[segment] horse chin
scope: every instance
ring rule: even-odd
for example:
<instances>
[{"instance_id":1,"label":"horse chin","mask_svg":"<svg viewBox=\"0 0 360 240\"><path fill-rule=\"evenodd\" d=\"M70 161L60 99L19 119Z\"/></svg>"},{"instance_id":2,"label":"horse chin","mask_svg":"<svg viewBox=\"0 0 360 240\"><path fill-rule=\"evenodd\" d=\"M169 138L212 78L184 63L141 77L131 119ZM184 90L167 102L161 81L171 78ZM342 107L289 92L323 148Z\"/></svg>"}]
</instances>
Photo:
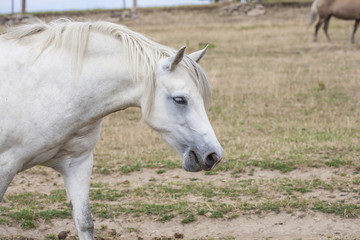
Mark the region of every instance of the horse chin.
<instances>
[{"instance_id":1,"label":"horse chin","mask_svg":"<svg viewBox=\"0 0 360 240\"><path fill-rule=\"evenodd\" d=\"M189 172L198 172L202 170L202 169L199 162L198 158L195 152L190 150L191 151L187 151L184 155L183 166L184 170L188 171Z\"/></svg>"}]
</instances>

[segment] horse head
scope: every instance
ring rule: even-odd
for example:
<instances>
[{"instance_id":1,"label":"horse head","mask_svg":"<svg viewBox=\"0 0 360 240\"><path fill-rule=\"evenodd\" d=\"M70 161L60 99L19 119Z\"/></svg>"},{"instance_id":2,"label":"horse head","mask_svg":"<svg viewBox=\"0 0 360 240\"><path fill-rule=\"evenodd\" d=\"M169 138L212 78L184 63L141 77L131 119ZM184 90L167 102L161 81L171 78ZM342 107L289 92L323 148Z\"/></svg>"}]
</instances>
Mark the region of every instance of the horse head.
<instances>
[{"instance_id":1,"label":"horse head","mask_svg":"<svg viewBox=\"0 0 360 240\"><path fill-rule=\"evenodd\" d=\"M150 126L159 132L165 141L181 155L183 156L183 168L187 171L194 172L204 170L210 170L223 159L223 150L217 139L208 119L206 112L206 104L210 97L210 89L206 77L198 63L206 51L207 47L204 49L189 55L184 55L186 47L182 47L175 55L161 59L158 63L155 82L153 103L149 115L145 120ZM202 85L199 81L200 77L205 78L206 83Z\"/></svg>"}]
</instances>

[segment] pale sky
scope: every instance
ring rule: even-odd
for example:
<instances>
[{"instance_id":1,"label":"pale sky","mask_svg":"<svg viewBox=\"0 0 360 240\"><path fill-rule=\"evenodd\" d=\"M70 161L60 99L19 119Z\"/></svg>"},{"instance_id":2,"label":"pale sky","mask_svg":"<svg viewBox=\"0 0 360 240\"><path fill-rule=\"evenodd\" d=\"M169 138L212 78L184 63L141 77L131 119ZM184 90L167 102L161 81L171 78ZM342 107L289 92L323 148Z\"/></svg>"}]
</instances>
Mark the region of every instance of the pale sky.
<instances>
[{"instance_id":1,"label":"pale sky","mask_svg":"<svg viewBox=\"0 0 360 240\"><path fill-rule=\"evenodd\" d=\"M123 8L124 0L26 0L26 8L28 12L49 11L74 10L99 9L110 9ZM166 6L171 6L193 4L205 4L210 2L210 0L137 0L138 7ZM12 7L12 2L14 2L14 9L15 13L20 12L21 10L21 0L0 0L0 13L11 13ZM132 6L132 0L125 0L125 4L128 9Z\"/></svg>"}]
</instances>

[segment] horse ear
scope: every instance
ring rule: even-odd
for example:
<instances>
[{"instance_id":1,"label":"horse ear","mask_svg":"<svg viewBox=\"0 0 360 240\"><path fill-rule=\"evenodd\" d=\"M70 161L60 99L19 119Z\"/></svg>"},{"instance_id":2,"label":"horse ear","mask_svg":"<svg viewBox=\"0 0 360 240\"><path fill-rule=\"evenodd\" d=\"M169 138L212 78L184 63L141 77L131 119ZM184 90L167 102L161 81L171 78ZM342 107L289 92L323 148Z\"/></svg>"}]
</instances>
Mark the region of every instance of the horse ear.
<instances>
[{"instance_id":1,"label":"horse ear","mask_svg":"<svg viewBox=\"0 0 360 240\"><path fill-rule=\"evenodd\" d=\"M208 43L205 48L201 50L195 52L188 55L188 57L192 58L192 59L198 63L199 63L199 62L206 52L209 46Z\"/></svg>"},{"instance_id":2,"label":"horse ear","mask_svg":"<svg viewBox=\"0 0 360 240\"><path fill-rule=\"evenodd\" d=\"M178 50L178 51L175 56L171 58L170 71L174 70L176 66L180 63L184 56L185 51L186 47L187 46L185 46Z\"/></svg>"}]
</instances>

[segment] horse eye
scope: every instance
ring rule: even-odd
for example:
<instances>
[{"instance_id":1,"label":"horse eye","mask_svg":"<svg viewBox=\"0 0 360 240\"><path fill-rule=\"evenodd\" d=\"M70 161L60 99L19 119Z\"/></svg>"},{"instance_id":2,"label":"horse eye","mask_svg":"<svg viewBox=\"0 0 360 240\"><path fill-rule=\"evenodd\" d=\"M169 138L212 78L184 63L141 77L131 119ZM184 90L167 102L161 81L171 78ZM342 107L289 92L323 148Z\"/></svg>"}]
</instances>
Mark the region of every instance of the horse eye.
<instances>
[{"instance_id":1,"label":"horse eye","mask_svg":"<svg viewBox=\"0 0 360 240\"><path fill-rule=\"evenodd\" d=\"M187 104L187 99L184 97L180 97L182 96L178 97L180 96L176 97L173 97L174 102L178 104L185 105Z\"/></svg>"}]
</instances>

